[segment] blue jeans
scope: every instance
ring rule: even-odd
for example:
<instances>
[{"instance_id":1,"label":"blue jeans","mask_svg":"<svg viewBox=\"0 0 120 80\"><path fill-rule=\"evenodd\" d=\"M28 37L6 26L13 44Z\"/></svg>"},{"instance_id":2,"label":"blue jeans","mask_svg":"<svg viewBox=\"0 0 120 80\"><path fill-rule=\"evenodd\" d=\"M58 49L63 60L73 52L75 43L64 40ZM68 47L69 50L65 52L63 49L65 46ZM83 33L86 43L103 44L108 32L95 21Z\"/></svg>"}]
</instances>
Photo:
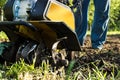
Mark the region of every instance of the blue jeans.
<instances>
[{"instance_id":1,"label":"blue jeans","mask_svg":"<svg viewBox=\"0 0 120 80\"><path fill-rule=\"evenodd\" d=\"M93 23L91 29L91 39L92 47L94 48L98 48L102 46L105 42L106 41L107 29L109 27L107 27L109 19L109 14L110 4L110 0L93 0L94 2L95 11L94 12L94 16ZM82 46L83 46L86 35L86 34L88 27L87 23L88 19L88 8L90 0L83 0L82 5L82 16L80 16L80 9L79 11L80 7L78 5L77 10L75 13L75 19L76 31L79 41L81 45Z\"/></svg>"}]
</instances>

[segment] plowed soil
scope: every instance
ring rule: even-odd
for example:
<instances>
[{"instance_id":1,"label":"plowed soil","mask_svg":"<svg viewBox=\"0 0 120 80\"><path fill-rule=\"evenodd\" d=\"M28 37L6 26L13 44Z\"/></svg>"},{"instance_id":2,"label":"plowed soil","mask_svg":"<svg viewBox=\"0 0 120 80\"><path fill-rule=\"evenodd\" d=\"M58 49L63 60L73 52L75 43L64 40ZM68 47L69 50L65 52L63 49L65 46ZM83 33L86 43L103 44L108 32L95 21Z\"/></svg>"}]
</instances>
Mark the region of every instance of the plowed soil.
<instances>
[{"instance_id":1,"label":"plowed soil","mask_svg":"<svg viewBox=\"0 0 120 80\"><path fill-rule=\"evenodd\" d=\"M77 61L78 63L76 65L77 68L75 68L75 71L78 69L84 70L82 69L89 65L90 68L93 68L94 66L90 64L93 63L94 63L96 67L97 66L98 68L102 68L101 69L108 72L109 73L111 73L113 69L114 66L115 70L115 73L119 72L116 70L120 70L120 35L108 35L106 41L102 50L95 50L91 48L90 36L87 36L86 40L85 41L85 45L86 46L82 47L82 51L80 52L80 56L79 61Z\"/></svg>"}]
</instances>

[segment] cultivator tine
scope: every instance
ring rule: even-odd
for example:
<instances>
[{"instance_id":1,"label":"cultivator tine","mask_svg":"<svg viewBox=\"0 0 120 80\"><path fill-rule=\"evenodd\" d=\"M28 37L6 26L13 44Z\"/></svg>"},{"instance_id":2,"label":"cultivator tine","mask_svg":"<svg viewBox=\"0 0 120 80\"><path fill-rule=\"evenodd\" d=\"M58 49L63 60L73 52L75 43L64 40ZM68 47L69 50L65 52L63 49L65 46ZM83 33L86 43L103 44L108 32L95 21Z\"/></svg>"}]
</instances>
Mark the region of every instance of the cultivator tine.
<instances>
[{"instance_id":1,"label":"cultivator tine","mask_svg":"<svg viewBox=\"0 0 120 80\"><path fill-rule=\"evenodd\" d=\"M57 53L58 55L57 47L60 41L58 41L54 43L52 47L52 57L55 64L57 63L56 58Z\"/></svg>"},{"instance_id":2,"label":"cultivator tine","mask_svg":"<svg viewBox=\"0 0 120 80\"><path fill-rule=\"evenodd\" d=\"M65 49L59 50L57 49L58 45L63 39L67 39L67 37L65 37L60 39L58 40L60 41L55 42L52 47L52 57L55 65L58 66L67 66L68 64L68 60L65 59L66 55L66 50Z\"/></svg>"}]
</instances>

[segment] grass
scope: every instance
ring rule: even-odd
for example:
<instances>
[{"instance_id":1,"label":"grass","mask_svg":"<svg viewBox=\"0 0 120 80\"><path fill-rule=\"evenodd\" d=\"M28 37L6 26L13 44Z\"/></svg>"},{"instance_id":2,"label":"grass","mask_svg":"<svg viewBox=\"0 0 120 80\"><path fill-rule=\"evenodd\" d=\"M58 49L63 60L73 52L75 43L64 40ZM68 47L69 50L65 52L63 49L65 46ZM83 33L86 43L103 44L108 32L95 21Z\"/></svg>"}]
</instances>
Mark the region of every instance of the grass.
<instances>
[{"instance_id":1,"label":"grass","mask_svg":"<svg viewBox=\"0 0 120 80\"><path fill-rule=\"evenodd\" d=\"M1 65L2 69L0 70L4 70L0 73L1 74L0 77L0 79L7 79L5 78L12 80L10 79L25 80L64 80L65 78L63 74L63 73L62 71L62 76L58 75L57 76L57 72L55 70L54 73L50 67L49 63L47 62L42 62L42 66L38 68L34 68L34 65L29 65L23 62L25 61L21 60L20 62L17 62L10 66L4 67L6 66ZM4 72L4 74L1 73ZM2 68L5 67L4 69Z\"/></svg>"},{"instance_id":2,"label":"grass","mask_svg":"<svg viewBox=\"0 0 120 80\"><path fill-rule=\"evenodd\" d=\"M58 76L58 72L56 71L53 72L52 68L50 66L49 62L44 62L41 64L43 65L38 68L34 68L34 66L33 65L29 65L23 62L25 61L21 60L20 62L16 62L16 63L10 66L5 66L1 65L0 68L1 66L0 71L1 69L0 74L0 79L7 79L12 80L10 79L21 80L119 80L120 78L120 71L119 73L115 78L114 73L113 71L108 77L107 72L103 72L105 71L99 69L97 66L92 63L90 64L94 65L94 68L91 69L89 66L87 66L86 71L88 72L84 73L82 70L82 69L77 71L73 73L72 72L71 70L74 63L74 61L71 63L66 72L66 74L64 68L61 69L61 72ZM113 70L114 72L114 68L113 66Z\"/></svg>"}]
</instances>

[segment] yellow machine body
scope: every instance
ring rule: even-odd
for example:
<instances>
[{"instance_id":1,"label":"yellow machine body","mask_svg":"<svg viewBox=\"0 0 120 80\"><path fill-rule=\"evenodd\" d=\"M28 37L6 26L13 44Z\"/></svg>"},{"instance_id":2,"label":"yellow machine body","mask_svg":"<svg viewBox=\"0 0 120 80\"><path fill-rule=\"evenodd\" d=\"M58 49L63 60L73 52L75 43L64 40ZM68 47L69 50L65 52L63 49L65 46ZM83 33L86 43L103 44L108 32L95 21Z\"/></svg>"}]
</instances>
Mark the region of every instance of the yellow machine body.
<instances>
[{"instance_id":1,"label":"yellow machine body","mask_svg":"<svg viewBox=\"0 0 120 80\"><path fill-rule=\"evenodd\" d=\"M46 18L46 20L38 21L34 20L32 21L28 21L28 23L30 23L35 26L38 30L36 33L36 31L32 31L28 28L24 27L24 25L21 25L21 27L19 27L19 32L23 34L22 35L28 36L29 37L33 39L33 40L40 41L41 37L49 48L50 47L51 47L54 42L57 41L58 38L61 38L66 36L62 36L63 34L61 33L61 37L58 37L58 34L53 30L49 27L50 26L45 23L51 21L58 23L56 22L63 22L66 26L67 27L72 31L74 32L75 29L74 16L70 8L67 6L59 2L55 1L51 1L48 3L48 7L47 5L46 8L44 12L46 14L42 15ZM56 24L54 27L58 27ZM62 26L60 26L60 27L62 31Z\"/></svg>"},{"instance_id":2,"label":"yellow machine body","mask_svg":"<svg viewBox=\"0 0 120 80\"><path fill-rule=\"evenodd\" d=\"M52 21L61 21L65 23L68 27L74 31L75 29L75 24L73 12L71 10L68 6L62 4L62 3L55 1L51 1L49 5L48 9L46 13L46 17Z\"/></svg>"},{"instance_id":3,"label":"yellow machine body","mask_svg":"<svg viewBox=\"0 0 120 80\"><path fill-rule=\"evenodd\" d=\"M69 49L67 50L79 51L80 49L79 41L78 40L75 31L75 24L74 15L72 11L68 6L61 3L55 0L36 0L36 1L34 5L36 5L32 8L27 8L30 7L26 5L26 4L30 2L25 2L30 0L23 1L25 0L20 0L22 4L25 4L26 6L20 5L19 6L21 9L17 11L21 13L20 14L16 17L17 8L16 7L17 3L16 1L18 0L9 0L4 8L5 15L8 20L7 22L0 22L0 25L2 25L4 24L5 26L10 25L15 27L19 31L14 31L15 33L20 35L26 38L29 38L38 42L42 41L40 40L42 39L45 43L46 46L51 49L52 45L59 39L66 37L65 41L64 39L62 43L63 44L61 44L63 48L67 47ZM30 26L32 26L38 30L31 30ZM28 11L26 10L30 9L32 10ZM20 10L24 10L21 12L20 11ZM25 9L26 11L24 11ZM25 12L25 16L24 14ZM30 13L27 13L28 12ZM29 18L26 18L27 17Z\"/></svg>"}]
</instances>

